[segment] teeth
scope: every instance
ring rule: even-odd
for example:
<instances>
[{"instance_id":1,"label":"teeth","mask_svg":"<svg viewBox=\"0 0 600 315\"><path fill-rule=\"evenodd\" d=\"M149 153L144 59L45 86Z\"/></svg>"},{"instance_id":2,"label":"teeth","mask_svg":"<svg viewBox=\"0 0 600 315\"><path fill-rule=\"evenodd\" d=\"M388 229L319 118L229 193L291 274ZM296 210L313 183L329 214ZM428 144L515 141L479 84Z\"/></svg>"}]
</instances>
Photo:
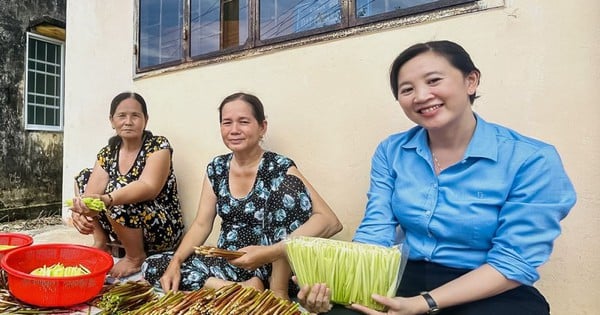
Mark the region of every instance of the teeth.
<instances>
[{"instance_id":1,"label":"teeth","mask_svg":"<svg viewBox=\"0 0 600 315\"><path fill-rule=\"evenodd\" d=\"M430 112L436 110L442 106L438 105L435 105L435 106L427 108L421 110L422 113L425 113Z\"/></svg>"}]
</instances>

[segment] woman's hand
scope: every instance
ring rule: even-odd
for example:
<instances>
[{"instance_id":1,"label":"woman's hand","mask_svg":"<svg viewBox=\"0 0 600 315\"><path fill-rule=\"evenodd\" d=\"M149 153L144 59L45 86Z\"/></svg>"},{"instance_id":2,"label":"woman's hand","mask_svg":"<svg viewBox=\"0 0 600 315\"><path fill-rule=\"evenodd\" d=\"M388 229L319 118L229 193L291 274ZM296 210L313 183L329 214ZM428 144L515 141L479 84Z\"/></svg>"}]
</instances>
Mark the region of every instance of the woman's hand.
<instances>
[{"instance_id":1,"label":"woman's hand","mask_svg":"<svg viewBox=\"0 0 600 315\"><path fill-rule=\"evenodd\" d=\"M384 314L403 315L411 315L422 314L425 312L421 310L417 310L420 306L415 304L420 303L424 305L425 301L419 296L411 298L396 297L392 298L387 297L375 294L373 293L372 298L379 303L386 306L389 310L386 312L382 312L374 310L362 305L356 304L352 304L351 307L353 309L369 315L380 315Z\"/></svg>"},{"instance_id":2,"label":"woman's hand","mask_svg":"<svg viewBox=\"0 0 600 315\"><path fill-rule=\"evenodd\" d=\"M240 251L245 252L245 254L237 258L229 260L229 263L243 269L250 270L254 270L266 264L272 263L274 261L279 257L271 250L270 246L259 246L253 245L238 249Z\"/></svg>"},{"instance_id":3,"label":"woman's hand","mask_svg":"<svg viewBox=\"0 0 600 315\"><path fill-rule=\"evenodd\" d=\"M73 211L71 215L73 224L74 226L81 234L88 235L92 234L94 231L94 223L95 219L78 213Z\"/></svg>"},{"instance_id":4,"label":"woman's hand","mask_svg":"<svg viewBox=\"0 0 600 315\"><path fill-rule=\"evenodd\" d=\"M297 296L299 303L303 307L308 311L312 313L322 313L331 310L332 306L330 302L330 298L331 292L329 288L324 284L314 284L312 287L308 285L301 287L299 292ZM295 276L291 277L296 284L297 280Z\"/></svg>"},{"instance_id":5,"label":"woman's hand","mask_svg":"<svg viewBox=\"0 0 600 315\"><path fill-rule=\"evenodd\" d=\"M72 212L80 214L90 218L98 215L100 211L95 211L88 208L81 198L86 197L88 197L101 199L101 196L96 194L90 194L92 195L87 195L73 198L73 207L71 208Z\"/></svg>"},{"instance_id":6,"label":"woman's hand","mask_svg":"<svg viewBox=\"0 0 600 315\"><path fill-rule=\"evenodd\" d=\"M166 292L173 291L178 291L178 287L181 279L180 264L176 262L172 261L171 262L168 267L159 281L162 289Z\"/></svg>"}]
</instances>

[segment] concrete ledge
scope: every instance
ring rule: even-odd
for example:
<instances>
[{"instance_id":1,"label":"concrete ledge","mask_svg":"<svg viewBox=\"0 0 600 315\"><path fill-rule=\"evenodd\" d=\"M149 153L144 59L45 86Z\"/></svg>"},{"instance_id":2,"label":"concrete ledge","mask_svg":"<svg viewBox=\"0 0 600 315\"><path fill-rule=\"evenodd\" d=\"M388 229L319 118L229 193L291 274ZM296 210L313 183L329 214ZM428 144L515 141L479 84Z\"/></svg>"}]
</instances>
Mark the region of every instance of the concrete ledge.
<instances>
[{"instance_id":1,"label":"concrete ledge","mask_svg":"<svg viewBox=\"0 0 600 315\"><path fill-rule=\"evenodd\" d=\"M60 201L55 203L51 203L38 205L31 205L19 207L10 208L6 208L0 209L0 222L7 222L19 220L24 220L33 219L44 216L57 215L61 214L62 204Z\"/></svg>"}]
</instances>

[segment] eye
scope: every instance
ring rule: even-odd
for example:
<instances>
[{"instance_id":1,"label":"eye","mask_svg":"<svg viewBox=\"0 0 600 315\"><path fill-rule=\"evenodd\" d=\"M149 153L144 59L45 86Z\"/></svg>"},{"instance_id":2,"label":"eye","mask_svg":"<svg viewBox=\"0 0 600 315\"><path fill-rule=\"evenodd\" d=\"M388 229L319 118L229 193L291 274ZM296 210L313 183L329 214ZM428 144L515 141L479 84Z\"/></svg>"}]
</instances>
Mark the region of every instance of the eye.
<instances>
[{"instance_id":1,"label":"eye","mask_svg":"<svg viewBox=\"0 0 600 315\"><path fill-rule=\"evenodd\" d=\"M432 78L431 78L427 80L427 83L430 85L434 85L438 83L442 80L442 78L436 77Z\"/></svg>"},{"instance_id":2,"label":"eye","mask_svg":"<svg viewBox=\"0 0 600 315\"><path fill-rule=\"evenodd\" d=\"M413 88L411 87L404 87L399 89L399 94L404 95L406 95L412 92L413 90Z\"/></svg>"},{"instance_id":3,"label":"eye","mask_svg":"<svg viewBox=\"0 0 600 315\"><path fill-rule=\"evenodd\" d=\"M226 126L231 125L231 121L227 120L225 120L221 122L221 125Z\"/></svg>"}]
</instances>

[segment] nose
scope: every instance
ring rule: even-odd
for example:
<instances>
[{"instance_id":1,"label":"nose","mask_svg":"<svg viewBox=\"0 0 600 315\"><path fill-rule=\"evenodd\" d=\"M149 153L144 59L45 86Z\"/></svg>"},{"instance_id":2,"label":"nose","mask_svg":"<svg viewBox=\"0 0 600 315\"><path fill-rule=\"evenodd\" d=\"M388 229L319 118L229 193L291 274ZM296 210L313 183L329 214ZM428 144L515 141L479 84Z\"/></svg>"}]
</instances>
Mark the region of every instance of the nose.
<instances>
[{"instance_id":1,"label":"nose","mask_svg":"<svg viewBox=\"0 0 600 315\"><path fill-rule=\"evenodd\" d=\"M427 101L431 98L432 95L428 86L422 86L420 87L415 87L414 99L414 103L423 103Z\"/></svg>"},{"instance_id":2,"label":"nose","mask_svg":"<svg viewBox=\"0 0 600 315\"><path fill-rule=\"evenodd\" d=\"M233 124L232 122L231 128L231 132L234 133L238 133L240 129L239 128L239 124L234 122Z\"/></svg>"}]
</instances>

